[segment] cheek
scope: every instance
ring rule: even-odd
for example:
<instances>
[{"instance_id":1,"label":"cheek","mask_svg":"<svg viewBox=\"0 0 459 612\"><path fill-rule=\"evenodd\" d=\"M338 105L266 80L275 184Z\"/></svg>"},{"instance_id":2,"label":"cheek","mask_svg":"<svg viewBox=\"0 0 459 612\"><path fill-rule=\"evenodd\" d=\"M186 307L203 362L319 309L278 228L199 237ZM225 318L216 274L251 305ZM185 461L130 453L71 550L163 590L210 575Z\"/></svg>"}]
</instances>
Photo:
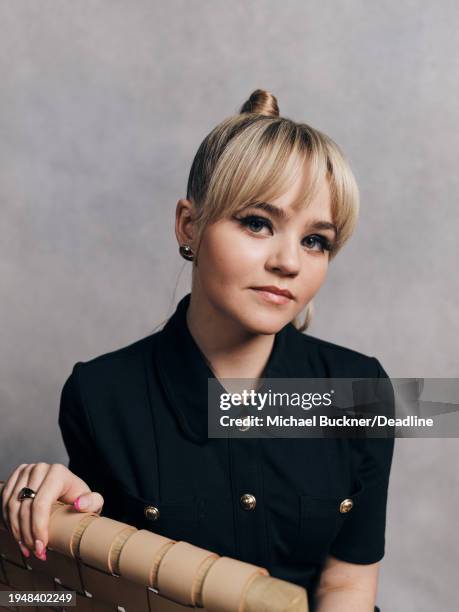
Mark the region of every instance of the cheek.
<instances>
[{"instance_id":1,"label":"cheek","mask_svg":"<svg viewBox=\"0 0 459 612\"><path fill-rule=\"evenodd\" d=\"M202 259L202 271L216 282L233 282L238 279L243 279L252 270L264 262L265 254L261 248L257 249L242 235L238 232L228 232L221 236L219 232L215 232L202 241L200 253L199 267Z\"/></svg>"},{"instance_id":2,"label":"cheek","mask_svg":"<svg viewBox=\"0 0 459 612\"><path fill-rule=\"evenodd\" d=\"M309 261L303 268L299 285L302 298L302 301L307 302L313 298L316 293L317 293L324 282L328 271L328 259L324 258L317 258L317 260Z\"/></svg>"}]
</instances>

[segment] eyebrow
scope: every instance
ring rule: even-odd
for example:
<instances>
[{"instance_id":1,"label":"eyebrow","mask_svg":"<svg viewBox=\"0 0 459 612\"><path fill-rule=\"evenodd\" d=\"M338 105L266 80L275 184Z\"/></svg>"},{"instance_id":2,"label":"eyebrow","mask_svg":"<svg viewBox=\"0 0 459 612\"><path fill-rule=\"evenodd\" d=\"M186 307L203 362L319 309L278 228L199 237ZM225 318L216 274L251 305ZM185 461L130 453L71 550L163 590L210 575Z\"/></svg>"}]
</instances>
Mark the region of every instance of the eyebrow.
<instances>
[{"instance_id":1,"label":"eyebrow","mask_svg":"<svg viewBox=\"0 0 459 612\"><path fill-rule=\"evenodd\" d=\"M247 208L255 208L264 210L270 214L275 218L281 220L286 220L288 216L284 209L267 202L257 202L253 203L250 203L242 209L244 210ZM311 229L320 230L332 230L335 234L335 238L338 233L337 228L335 224L327 221L321 220L313 220L308 224Z\"/></svg>"}]
</instances>

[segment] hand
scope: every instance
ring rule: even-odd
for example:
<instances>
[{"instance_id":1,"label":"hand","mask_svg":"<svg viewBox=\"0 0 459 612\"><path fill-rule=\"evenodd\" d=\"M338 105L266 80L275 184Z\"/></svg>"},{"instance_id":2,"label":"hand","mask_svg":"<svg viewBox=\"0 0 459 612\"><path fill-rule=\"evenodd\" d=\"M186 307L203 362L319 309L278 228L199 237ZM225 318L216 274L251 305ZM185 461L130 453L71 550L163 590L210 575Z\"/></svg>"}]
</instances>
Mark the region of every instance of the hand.
<instances>
[{"instance_id":1,"label":"hand","mask_svg":"<svg viewBox=\"0 0 459 612\"><path fill-rule=\"evenodd\" d=\"M6 526L18 543L24 555L29 558L31 550L40 560L46 560L46 547L48 543L48 531L51 508L52 504L58 501L74 505L76 511L100 513L104 503L104 499L100 493L92 492L86 483L62 464L35 463L37 464L22 464L17 467L5 483L0 495L3 518ZM19 501L18 497L20 490L24 487L28 487L37 492L35 498Z\"/></svg>"}]
</instances>

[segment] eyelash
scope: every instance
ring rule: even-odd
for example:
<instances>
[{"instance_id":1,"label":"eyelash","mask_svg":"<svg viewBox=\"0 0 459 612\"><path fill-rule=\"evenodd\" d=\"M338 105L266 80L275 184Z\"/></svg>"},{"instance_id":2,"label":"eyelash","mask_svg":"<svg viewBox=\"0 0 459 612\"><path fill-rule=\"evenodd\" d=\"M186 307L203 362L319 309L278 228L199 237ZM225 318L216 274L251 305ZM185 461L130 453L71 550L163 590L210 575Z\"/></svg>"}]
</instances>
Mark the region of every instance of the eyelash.
<instances>
[{"instance_id":1,"label":"eyelash","mask_svg":"<svg viewBox=\"0 0 459 612\"><path fill-rule=\"evenodd\" d=\"M254 215L246 215L248 216L236 218L243 227L249 227L253 221L260 222L266 227L272 230L272 226L270 221L266 218L262 216ZM319 252L326 252L324 251L332 252L334 244L324 236L319 234L313 234L306 237L308 238L312 237L316 240L316 244L320 244L321 248ZM259 233L258 231L250 230L255 233Z\"/></svg>"}]
</instances>

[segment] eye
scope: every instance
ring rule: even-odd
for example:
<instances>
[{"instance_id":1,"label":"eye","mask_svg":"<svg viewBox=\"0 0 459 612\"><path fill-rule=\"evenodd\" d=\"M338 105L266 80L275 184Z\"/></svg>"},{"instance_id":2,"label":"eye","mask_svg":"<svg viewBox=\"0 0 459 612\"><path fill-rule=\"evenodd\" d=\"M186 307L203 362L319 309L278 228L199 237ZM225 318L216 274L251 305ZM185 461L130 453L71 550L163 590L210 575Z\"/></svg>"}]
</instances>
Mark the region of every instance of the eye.
<instances>
[{"instance_id":1,"label":"eye","mask_svg":"<svg viewBox=\"0 0 459 612\"><path fill-rule=\"evenodd\" d=\"M246 227L255 233L260 233L260 231L263 227L267 227L268 229L272 229L270 221L264 217L255 215L249 215L245 217L239 217L238 220L244 227Z\"/></svg>"},{"instance_id":2,"label":"eye","mask_svg":"<svg viewBox=\"0 0 459 612\"><path fill-rule=\"evenodd\" d=\"M251 232L259 234L264 227L272 231L272 224L270 220L262 216L256 215L248 215L244 217L234 217L242 226L248 228ZM326 236L318 234L313 234L305 237L302 242L306 246L308 251L322 252L320 253L331 252L333 249L333 244Z\"/></svg>"},{"instance_id":3,"label":"eye","mask_svg":"<svg viewBox=\"0 0 459 612\"><path fill-rule=\"evenodd\" d=\"M308 242L307 246L312 248L311 249L319 252L332 251L333 247L332 243L324 236L315 234L316 235L310 235L304 238L304 242ZM317 246L319 248L313 248Z\"/></svg>"}]
</instances>

